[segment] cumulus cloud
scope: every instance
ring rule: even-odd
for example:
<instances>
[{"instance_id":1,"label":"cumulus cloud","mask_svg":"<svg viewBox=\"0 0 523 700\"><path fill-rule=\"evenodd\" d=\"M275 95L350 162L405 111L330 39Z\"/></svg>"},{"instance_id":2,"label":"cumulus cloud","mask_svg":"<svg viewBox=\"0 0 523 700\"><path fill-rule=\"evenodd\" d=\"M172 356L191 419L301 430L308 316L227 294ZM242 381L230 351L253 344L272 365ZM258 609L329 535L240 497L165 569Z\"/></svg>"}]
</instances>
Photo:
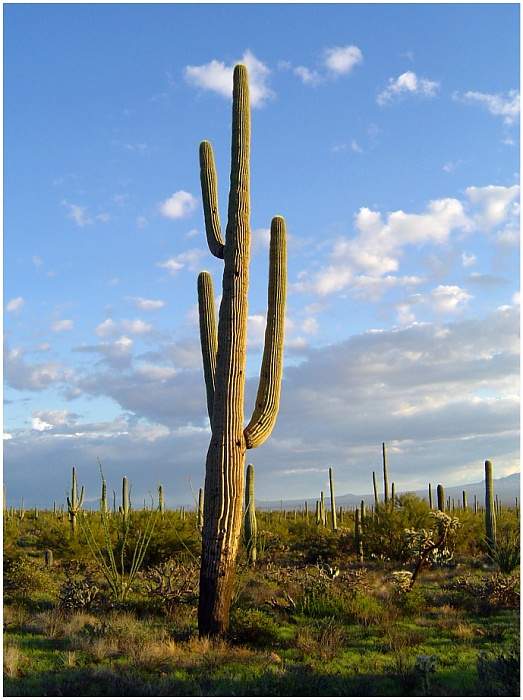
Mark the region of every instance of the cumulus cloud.
<instances>
[{"instance_id":1,"label":"cumulus cloud","mask_svg":"<svg viewBox=\"0 0 523 700\"><path fill-rule=\"evenodd\" d=\"M200 263L201 258L207 254L203 249L191 249L157 264L158 267L166 269L171 275L174 275L181 270L185 268L191 271L196 271Z\"/></svg>"},{"instance_id":2,"label":"cumulus cloud","mask_svg":"<svg viewBox=\"0 0 523 700\"><path fill-rule=\"evenodd\" d=\"M429 98L435 97L439 89L439 83L435 81L425 78L419 77L412 71L408 71L395 78L390 78L387 87L377 95L377 101L379 105L384 105L396 99L406 95L416 95Z\"/></svg>"},{"instance_id":3,"label":"cumulus cloud","mask_svg":"<svg viewBox=\"0 0 523 700\"><path fill-rule=\"evenodd\" d=\"M324 62L327 69L337 75L342 75L350 73L356 65L360 64L363 60L363 55L361 50L357 46L351 45L346 46L329 48L325 50L325 55Z\"/></svg>"},{"instance_id":4,"label":"cumulus cloud","mask_svg":"<svg viewBox=\"0 0 523 700\"><path fill-rule=\"evenodd\" d=\"M270 69L249 50L246 50L241 59L230 64L214 59L206 64L195 66L187 66L184 71L187 82L196 87L214 92L232 100L233 76L234 64L243 63L247 67L249 74L249 82L251 105L255 107L261 106L274 94L268 85L268 78L270 74Z\"/></svg>"},{"instance_id":5,"label":"cumulus cloud","mask_svg":"<svg viewBox=\"0 0 523 700\"><path fill-rule=\"evenodd\" d=\"M293 69L293 73L298 76L305 85L309 85L314 86L320 84L322 81L322 77L318 71L310 69L304 66L297 66Z\"/></svg>"},{"instance_id":6,"label":"cumulus cloud","mask_svg":"<svg viewBox=\"0 0 523 700\"><path fill-rule=\"evenodd\" d=\"M20 348L11 348L5 347L4 352L4 373L6 384L14 389L21 390L42 391L54 384L59 384L64 382L70 378L71 372L58 363L54 362L32 364L26 361L25 357L25 352Z\"/></svg>"},{"instance_id":7,"label":"cumulus cloud","mask_svg":"<svg viewBox=\"0 0 523 700\"><path fill-rule=\"evenodd\" d=\"M466 195L471 203L475 208L474 219L479 228L489 230L501 224L510 216L516 217L519 213L519 206L518 201L520 189L518 185L509 187L489 185L485 187L470 187L466 188Z\"/></svg>"},{"instance_id":8,"label":"cumulus cloud","mask_svg":"<svg viewBox=\"0 0 523 700\"><path fill-rule=\"evenodd\" d=\"M62 319L56 321L52 323L51 328L53 332L60 332L72 330L74 326L74 322L69 319Z\"/></svg>"},{"instance_id":9,"label":"cumulus cloud","mask_svg":"<svg viewBox=\"0 0 523 700\"><path fill-rule=\"evenodd\" d=\"M131 300L138 309L145 311L155 311L165 307L167 303L163 300L157 299L149 299L141 297L136 297L131 299Z\"/></svg>"},{"instance_id":10,"label":"cumulus cloud","mask_svg":"<svg viewBox=\"0 0 523 700\"><path fill-rule=\"evenodd\" d=\"M166 218L173 219L173 220L185 218L191 215L194 211L197 205L197 200L191 193L181 190L174 193L159 205L159 212Z\"/></svg>"},{"instance_id":11,"label":"cumulus cloud","mask_svg":"<svg viewBox=\"0 0 523 700\"><path fill-rule=\"evenodd\" d=\"M473 297L465 290L456 285L440 285L430 292L434 310L438 313L454 313L462 309Z\"/></svg>"},{"instance_id":12,"label":"cumulus cloud","mask_svg":"<svg viewBox=\"0 0 523 700\"><path fill-rule=\"evenodd\" d=\"M458 93L453 94L455 99L466 103L480 105L487 109L492 115L503 117L503 122L507 125L512 125L518 120L520 112L520 96L518 90L509 90L506 94L500 93L485 93L477 91L468 91L462 94Z\"/></svg>"},{"instance_id":13,"label":"cumulus cloud","mask_svg":"<svg viewBox=\"0 0 523 700\"><path fill-rule=\"evenodd\" d=\"M477 259L475 255L471 253L466 253L465 250L462 254L461 258L463 267L467 268L472 266L476 264L477 260Z\"/></svg>"},{"instance_id":14,"label":"cumulus cloud","mask_svg":"<svg viewBox=\"0 0 523 700\"><path fill-rule=\"evenodd\" d=\"M20 311L24 305L25 301L23 297L19 296L20 297L13 298L9 300L6 306L6 311L10 313L16 313Z\"/></svg>"}]
</instances>

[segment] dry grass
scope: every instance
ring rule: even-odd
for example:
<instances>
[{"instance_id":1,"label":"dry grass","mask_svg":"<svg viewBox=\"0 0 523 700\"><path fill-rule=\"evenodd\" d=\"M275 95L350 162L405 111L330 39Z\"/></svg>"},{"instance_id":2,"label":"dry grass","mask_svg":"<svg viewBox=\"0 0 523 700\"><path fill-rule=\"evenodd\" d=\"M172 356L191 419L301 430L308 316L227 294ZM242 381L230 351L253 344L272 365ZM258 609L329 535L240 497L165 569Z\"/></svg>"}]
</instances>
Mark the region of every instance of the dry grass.
<instances>
[{"instance_id":1,"label":"dry grass","mask_svg":"<svg viewBox=\"0 0 523 700\"><path fill-rule=\"evenodd\" d=\"M330 620L325 624L308 625L300 628L298 631L295 644L298 649L309 655L316 656L325 661L329 661L335 658L340 652L346 640L346 633L343 627Z\"/></svg>"},{"instance_id":2,"label":"dry grass","mask_svg":"<svg viewBox=\"0 0 523 700\"><path fill-rule=\"evenodd\" d=\"M96 616L81 612L74 613L71 615L66 615L56 607L52 609L38 613L23 627L28 631L34 633L41 634L51 639L70 637L74 637L79 632L88 624L95 624L97 620Z\"/></svg>"},{"instance_id":3,"label":"dry grass","mask_svg":"<svg viewBox=\"0 0 523 700\"><path fill-rule=\"evenodd\" d=\"M21 669L25 663L26 659L16 644L10 642L4 646L3 667L4 675L9 678L14 678L20 675Z\"/></svg>"}]
</instances>

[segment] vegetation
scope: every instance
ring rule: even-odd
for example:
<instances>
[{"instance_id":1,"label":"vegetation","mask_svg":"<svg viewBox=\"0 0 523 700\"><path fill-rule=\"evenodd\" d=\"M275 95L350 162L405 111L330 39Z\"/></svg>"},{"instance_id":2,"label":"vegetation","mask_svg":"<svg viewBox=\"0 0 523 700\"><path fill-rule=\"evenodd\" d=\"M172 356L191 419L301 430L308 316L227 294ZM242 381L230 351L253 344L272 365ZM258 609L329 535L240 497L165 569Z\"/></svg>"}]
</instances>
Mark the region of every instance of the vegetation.
<instances>
[{"instance_id":1,"label":"vegetation","mask_svg":"<svg viewBox=\"0 0 523 700\"><path fill-rule=\"evenodd\" d=\"M4 510L4 691L6 695L67 695L71 696L246 695L509 695L518 693L519 639L519 577L516 566L507 574L485 546L485 513L461 508L450 514L430 510L428 503L408 494L370 508L346 509L336 531L308 517L307 512L257 511L257 567L249 559L249 538L242 542L232 596L230 629L222 640L199 638L197 626L201 540L198 507L192 512L154 509L107 512L82 511L75 534L61 509L24 514ZM497 518L498 544L517 541L518 515L514 508L503 507ZM117 575L123 572L126 594L111 582L110 555L115 557ZM415 587L410 584L421 559L423 563Z\"/></svg>"}]
</instances>

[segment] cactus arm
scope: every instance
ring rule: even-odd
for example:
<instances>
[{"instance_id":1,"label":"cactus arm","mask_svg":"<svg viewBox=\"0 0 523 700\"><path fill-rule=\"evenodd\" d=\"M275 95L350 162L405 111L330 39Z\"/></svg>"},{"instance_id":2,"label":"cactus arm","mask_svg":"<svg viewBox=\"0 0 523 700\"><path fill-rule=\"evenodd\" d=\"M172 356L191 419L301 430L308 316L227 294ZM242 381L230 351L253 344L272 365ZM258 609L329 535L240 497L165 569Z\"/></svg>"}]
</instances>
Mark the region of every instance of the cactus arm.
<instances>
[{"instance_id":1,"label":"cactus arm","mask_svg":"<svg viewBox=\"0 0 523 700\"><path fill-rule=\"evenodd\" d=\"M222 237L218 203L216 170L212 146L208 141L203 141L200 145L199 155L200 157L200 176L206 233L209 248L211 253L216 257L222 259L224 258L224 243Z\"/></svg>"},{"instance_id":2,"label":"cactus arm","mask_svg":"<svg viewBox=\"0 0 523 700\"><path fill-rule=\"evenodd\" d=\"M198 277L198 294L199 320L201 347L203 361L209 419L212 420L212 416L214 400L217 343L218 345L213 284L211 274L203 270Z\"/></svg>"},{"instance_id":3,"label":"cactus arm","mask_svg":"<svg viewBox=\"0 0 523 700\"><path fill-rule=\"evenodd\" d=\"M259 447L270 435L274 426L278 412L282 377L286 289L286 232L284 219L278 216L273 218L271 225L268 303L268 309L264 348L259 385L253 415L244 432L247 448Z\"/></svg>"}]
</instances>

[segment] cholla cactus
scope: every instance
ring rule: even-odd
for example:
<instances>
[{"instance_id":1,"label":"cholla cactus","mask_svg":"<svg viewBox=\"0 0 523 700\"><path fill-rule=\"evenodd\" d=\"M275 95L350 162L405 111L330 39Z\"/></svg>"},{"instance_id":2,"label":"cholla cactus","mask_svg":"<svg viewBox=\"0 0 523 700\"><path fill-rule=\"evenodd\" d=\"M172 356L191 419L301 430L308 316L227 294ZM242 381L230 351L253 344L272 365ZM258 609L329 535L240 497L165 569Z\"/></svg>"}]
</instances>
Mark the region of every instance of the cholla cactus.
<instances>
[{"instance_id":1,"label":"cholla cactus","mask_svg":"<svg viewBox=\"0 0 523 700\"><path fill-rule=\"evenodd\" d=\"M410 586L412 588L423 566L428 563L433 564L443 564L452 560L454 544L452 537L460 526L459 520L441 511L435 511L430 514L434 522L434 526L431 530L423 529L417 530L405 528L404 533L408 560L416 562Z\"/></svg>"},{"instance_id":2,"label":"cholla cactus","mask_svg":"<svg viewBox=\"0 0 523 700\"><path fill-rule=\"evenodd\" d=\"M403 570L393 572L390 576L390 580L392 583L394 588L397 593L407 593L410 589L412 578L412 572Z\"/></svg>"}]
</instances>

